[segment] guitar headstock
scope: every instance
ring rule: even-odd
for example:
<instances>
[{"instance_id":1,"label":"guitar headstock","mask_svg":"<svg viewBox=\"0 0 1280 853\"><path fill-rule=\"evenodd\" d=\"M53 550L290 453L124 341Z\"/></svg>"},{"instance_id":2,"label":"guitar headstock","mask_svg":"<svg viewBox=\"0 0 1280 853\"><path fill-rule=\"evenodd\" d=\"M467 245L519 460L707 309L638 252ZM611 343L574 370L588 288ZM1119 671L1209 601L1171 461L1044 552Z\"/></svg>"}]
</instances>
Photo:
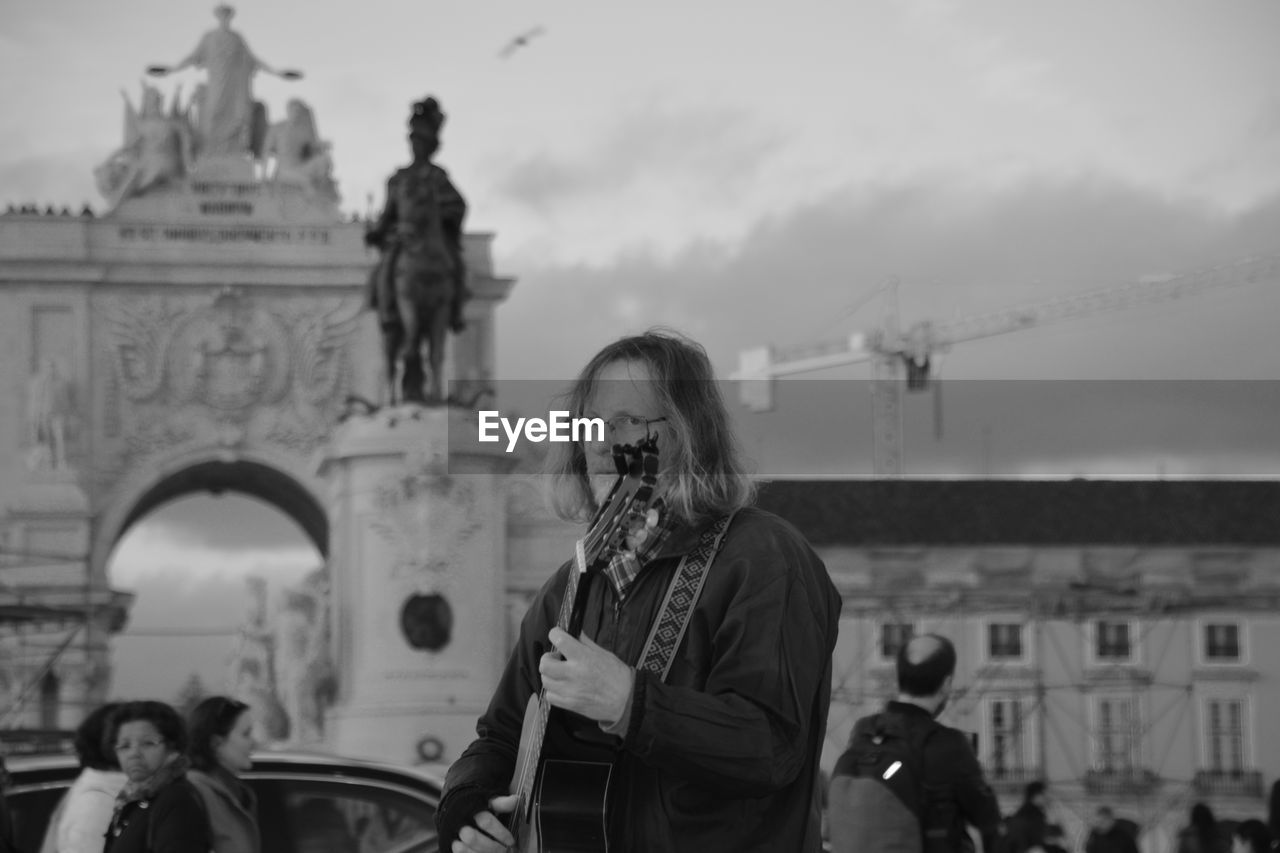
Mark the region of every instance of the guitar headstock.
<instances>
[{"instance_id":1,"label":"guitar headstock","mask_svg":"<svg viewBox=\"0 0 1280 853\"><path fill-rule=\"evenodd\" d=\"M659 464L657 437L651 435L634 445L614 445L612 452L618 478L596 515L584 543L586 550L585 571L592 571L602 567L616 554L626 548L626 537L644 527L654 500Z\"/></svg>"}]
</instances>

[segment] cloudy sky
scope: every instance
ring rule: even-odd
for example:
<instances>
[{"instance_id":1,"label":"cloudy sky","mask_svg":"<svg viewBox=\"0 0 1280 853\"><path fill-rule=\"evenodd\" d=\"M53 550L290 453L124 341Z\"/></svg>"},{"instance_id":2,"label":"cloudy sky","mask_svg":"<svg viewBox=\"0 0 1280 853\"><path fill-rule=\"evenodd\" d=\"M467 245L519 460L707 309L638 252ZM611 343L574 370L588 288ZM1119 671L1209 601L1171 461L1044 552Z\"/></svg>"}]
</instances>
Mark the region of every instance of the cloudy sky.
<instances>
[{"instance_id":1,"label":"cloudy sky","mask_svg":"<svg viewBox=\"0 0 1280 853\"><path fill-rule=\"evenodd\" d=\"M499 314L498 365L504 379L564 379L603 341L658 322L702 339L724 376L745 346L807 344L879 325L883 282L896 276L902 321L947 320L1131 280L1280 251L1280 5L1273 0L1084 0L1070 4L1011 0L701 0L697 3L475 2L257 0L239 4L234 24L266 63L306 73L293 84L260 74L256 90L276 118L291 95L307 99L332 146L346 210L380 206L384 177L408 158L403 129L409 102L434 93L449 115L439 159L471 202L469 229L496 232L495 265L519 283ZM935 361L945 392L912 398L907 407L907 471L913 475L1090 476L1275 476L1280 394L1267 380L1280 375L1280 284L1240 287L960 345ZM0 50L0 202L98 203L90 170L121 142L122 88L136 102L144 66L181 60L213 22L210 0L6 0ZM780 412L742 418L749 445L765 474L868 473L867 367L832 370L779 394ZM147 522L156 543L188 542L162 512ZM504 60L497 55L511 38L536 26L544 31ZM161 83L190 91L201 75L193 69ZM226 565L259 565L244 555Z\"/></svg>"}]
</instances>

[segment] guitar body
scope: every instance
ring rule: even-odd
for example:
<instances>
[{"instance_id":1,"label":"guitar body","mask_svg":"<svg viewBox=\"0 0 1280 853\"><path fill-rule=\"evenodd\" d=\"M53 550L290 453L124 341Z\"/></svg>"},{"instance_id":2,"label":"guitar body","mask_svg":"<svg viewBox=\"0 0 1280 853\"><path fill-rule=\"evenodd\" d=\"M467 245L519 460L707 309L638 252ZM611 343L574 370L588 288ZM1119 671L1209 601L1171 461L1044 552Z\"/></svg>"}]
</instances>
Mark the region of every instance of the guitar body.
<instances>
[{"instance_id":1,"label":"guitar body","mask_svg":"<svg viewBox=\"0 0 1280 853\"><path fill-rule=\"evenodd\" d=\"M538 853L608 853L606 806L612 765L599 762L571 761L548 759L543 764L536 798Z\"/></svg>"},{"instance_id":2,"label":"guitar body","mask_svg":"<svg viewBox=\"0 0 1280 853\"><path fill-rule=\"evenodd\" d=\"M540 767L530 766L539 759L531 747L535 744L541 745L546 718L537 695L530 697L522 723L521 746L514 778L521 778L524 773L536 774L537 781L529 801L519 804L512 827L519 827L516 850L520 853L607 853L607 798L612 766L602 762L543 759Z\"/></svg>"},{"instance_id":3,"label":"guitar body","mask_svg":"<svg viewBox=\"0 0 1280 853\"><path fill-rule=\"evenodd\" d=\"M548 722L553 710L543 690L531 696L525 710L515 771L509 788L518 799L508 827L517 840L513 848L521 853L607 853L607 800L613 765L608 763L568 760L542 755ZM575 571L571 570L557 625L572 636L579 636L589 581L625 546L627 535L645 524L653 495L657 471L657 440L649 438L637 446L614 446L614 458L620 477L597 514L586 537L575 544Z\"/></svg>"}]
</instances>

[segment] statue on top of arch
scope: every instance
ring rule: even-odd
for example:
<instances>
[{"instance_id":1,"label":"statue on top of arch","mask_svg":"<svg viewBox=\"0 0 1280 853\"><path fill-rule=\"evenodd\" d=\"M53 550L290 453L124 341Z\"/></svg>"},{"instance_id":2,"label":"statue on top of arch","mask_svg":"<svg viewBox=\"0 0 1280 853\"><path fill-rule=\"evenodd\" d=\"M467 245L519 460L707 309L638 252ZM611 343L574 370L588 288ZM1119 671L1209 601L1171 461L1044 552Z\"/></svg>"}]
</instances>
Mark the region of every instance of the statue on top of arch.
<instances>
[{"instance_id":1,"label":"statue on top of arch","mask_svg":"<svg viewBox=\"0 0 1280 853\"><path fill-rule=\"evenodd\" d=\"M192 102L194 125L202 157L240 156L248 152L260 153L267 126L264 107L253 98L252 78L259 70L289 80L301 79L302 73L294 70L278 71L255 55L241 34L229 26L236 11L230 5L220 4L213 10L219 26L206 32L191 54L173 66L153 65L147 69L150 74L162 76L191 67L205 68L208 75Z\"/></svg>"},{"instance_id":2,"label":"statue on top of arch","mask_svg":"<svg viewBox=\"0 0 1280 853\"><path fill-rule=\"evenodd\" d=\"M191 54L172 65L152 64L145 71L155 77L165 77L189 68L203 69L205 75L185 101L179 86L167 111L158 88L145 83L138 108L125 96L124 140L120 148L95 170L98 187L113 209L128 197L142 195L157 187L180 185L191 176L215 180L254 181L255 170L266 179L268 160L275 162L271 182L299 187L309 199L337 203L329 143L319 138L312 108L298 97L289 100L284 120L270 124L266 104L255 98L251 81L260 70L287 80L301 79L301 71L277 70L253 53L244 37L230 26L236 10L222 3L213 10L219 24L205 33Z\"/></svg>"}]
</instances>

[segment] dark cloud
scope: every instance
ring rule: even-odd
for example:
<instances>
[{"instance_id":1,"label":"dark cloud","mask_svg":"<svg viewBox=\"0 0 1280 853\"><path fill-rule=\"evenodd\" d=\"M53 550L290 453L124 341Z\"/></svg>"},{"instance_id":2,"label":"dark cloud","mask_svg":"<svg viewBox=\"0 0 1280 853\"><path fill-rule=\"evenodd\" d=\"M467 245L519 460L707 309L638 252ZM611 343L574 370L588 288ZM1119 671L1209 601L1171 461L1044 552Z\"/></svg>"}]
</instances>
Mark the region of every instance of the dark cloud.
<instances>
[{"instance_id":1,"label":"dark cloud","mask_svg":"<svg viewBox=\"0 0 1280 853\"><path fill-rule=\"evenodd\" d=\"M869 190L843 189L786 214L761 219L736 245L696 243L670 258L634 251L610 265L548 266L531 253L505 262L520 278L508 303L500 309L499 364L503 377L568 377L594 346L621 333L659 322L681 327L703 340L721 369L731 370L742 342L804 343L878 325L880 310L873 293L891 276L899 278L902 320L942 320L1129 281L1139 277L1228 262L1247 255L1272 253L1280 217L1280 198L1240 216L1227 216L1195 203L1174 201L1099 179L1030 183L998 194L924 182ZM1242 303L1237 318L1242 326L1217 331L1254 340L1258 313ZM1171 355L1168 377L1195 376L1176 367L1197 357L1190 348ZM1161 325L1134 321L1126 345L1140 350L1140 338ZM1197 310L1241 298L1237 295L1186 298ZM556 333L564 319L585 313L588 317L570 336ZM1062 353L1082 366L1097 365L1096 352ZM1270 298L1250 290L1249 299Z\"/></svg>"},{"instance_id":2,"label":"dark cloud","mask_svg":"<svg viewBox=\"0 0 1280 853\"><path fill-rule=\"evenodd\" d=\"M735 369L738 349L751 344L800 345L877 327L881 318L875 291L890 275L899 277L902 321L946 320L1157 275L1229 262L1245 256L1274 253L1280 226L1280 198L1242 215L1229 216L1193 202L1166 199L1125 185L1094 179L1030 183L996 194L922 182L868 191L840 190L790 213L762 220L736 245L698 243L668 259L637 251L608 266L539 266L531 256L509 262L521 280L499 313L499 372L503 377L569 379L597 347L622 334L663 323L684 330L704 344L723 376ZM1254 410L1247 391L1212 405L1192 397L1155 398L1121 382L1113 393L1090 392L1077 401L1011 398L986 414L965 415L964 397L944 398L951 448L929 453L933 415L922 399L909 401L909 430L922 430L914 457L929 471L1034 470L1038 459L1058 460L1056 471L1074 460L1103 459L1117 477L1126 464L1153 476L1160 462L1135 461L1147 453L1168 460L1168 470L1193 468L1178 453L1202 458L1230 442L1242 454L1270 453L1279 427L1273 409ZM1280 352L1274 345L1274 318L1280 310L1280 289L1274 282L1205 293L960 345L934 365L950 379L1122 379L1149 381L1271 378L1280 374ZM869 473L871 423L866 388L852 387L820 410L812 400L791 403L791 411L809 414L798 422L775 412L781 426L748 438L763 472L779 475ZM860 460L851 467L823 467L822 458L842 455ZM1058 411L1062 430L1037 420ZM1168 425L1172 444L1166 449L1155 439ZM1219 444L1200 424L1218 423ZM1116 417L1128 410L1134 419L1127 429Z\"/></svg>"}]
</instances>

